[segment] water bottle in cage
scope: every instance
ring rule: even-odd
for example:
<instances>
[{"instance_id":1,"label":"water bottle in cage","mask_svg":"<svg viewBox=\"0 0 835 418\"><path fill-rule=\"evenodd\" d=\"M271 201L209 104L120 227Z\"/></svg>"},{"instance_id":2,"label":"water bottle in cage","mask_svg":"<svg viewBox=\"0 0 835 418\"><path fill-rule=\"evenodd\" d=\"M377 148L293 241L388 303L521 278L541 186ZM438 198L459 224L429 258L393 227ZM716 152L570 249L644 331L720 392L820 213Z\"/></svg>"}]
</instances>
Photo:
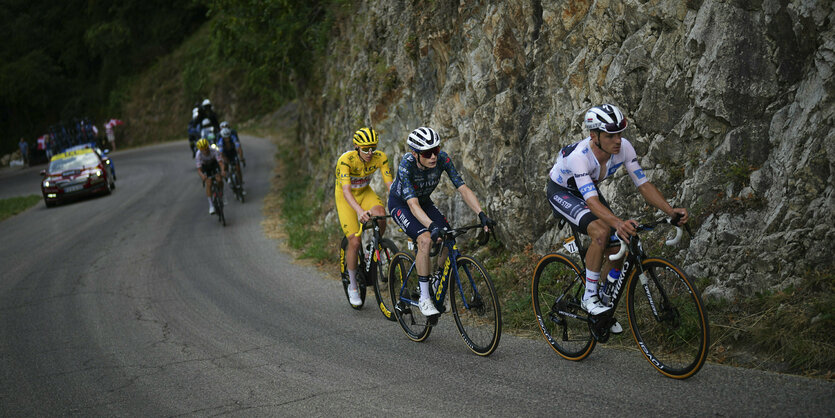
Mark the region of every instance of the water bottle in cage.
<instances>
[{"instance_id":1,"label":"water bottle in cage","mask_svg":"<svg viewBox=\"0 0 835 418\"><path fill-rule=\"evenodd\" d=\"M620 277L621 271L620 269L612 268L607 275L607 279L603 281L601 292L601 300L604 305L611 306L611 301L616 283Z\"/></svg>"}]
</instances>

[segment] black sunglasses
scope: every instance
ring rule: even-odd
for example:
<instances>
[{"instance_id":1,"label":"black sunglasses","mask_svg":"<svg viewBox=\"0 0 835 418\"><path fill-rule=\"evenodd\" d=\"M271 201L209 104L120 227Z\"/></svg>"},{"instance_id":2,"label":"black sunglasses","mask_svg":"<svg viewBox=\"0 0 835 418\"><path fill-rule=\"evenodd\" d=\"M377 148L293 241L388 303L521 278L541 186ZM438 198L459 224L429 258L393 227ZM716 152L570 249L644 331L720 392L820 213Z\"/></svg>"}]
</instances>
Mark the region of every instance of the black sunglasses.
<instances>
[{"instance_id":1,"label":"black sunglasses","mask_svg":"<svg viewBox=\"0 0 835 418\"><path fill-rule=\"evenodd\" d=\"M420 155L425 158L430 158L434 155L438 155L440 151L439 146L426 150L420 151Z\"/></svg>"},{"instance_id":2,"label":"black sunglasses","mask_svg":"<svg viewBox=\"0 0 835 418\"><path fill-rule=\"evenodd\" d=\"M621 120L619 124L612 123L608 123L603 125L604 130L608 133L614 133L622 131L626 128L627 124L627 122L626 118L625 118Z\"/></svg>"}]
</instances>

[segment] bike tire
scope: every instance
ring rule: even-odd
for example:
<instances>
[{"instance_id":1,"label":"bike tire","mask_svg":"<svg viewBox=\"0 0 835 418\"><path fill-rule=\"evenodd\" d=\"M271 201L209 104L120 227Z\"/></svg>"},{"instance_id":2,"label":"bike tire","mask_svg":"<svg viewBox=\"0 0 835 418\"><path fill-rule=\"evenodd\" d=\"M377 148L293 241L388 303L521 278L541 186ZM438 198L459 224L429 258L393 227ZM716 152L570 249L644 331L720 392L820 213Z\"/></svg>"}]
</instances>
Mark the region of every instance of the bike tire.
<instances>
[{"instance_id":1,"label":"bike tire","mask_svg":"<svg viewBox=\"0 0 835 418\"><path fill-rule=\"evenodd\" d=\"M627 300L627 309L630 325L636 342L647 361L665 376L676 379L686 379L697 373L704 364L708 353L709 341L709 322L698 291L683 271L670 261L659 258L651 258L643 261L641 265L646 276L642 278L636 268L628 279Z\"/></svg>"},{"instance_id":2,"label":"bike tire","mask_svg":"<svg viewBox=\"0 0 835 418\"><path fill-rule=\"evenodd\" d=\"M383 315L387 320L395 321L396 319L393 312L394 308L390 291L388 276L392 259L398 251L397 247L394 242L388 239L382 239L379 246L379 251L375 254L375 258L373 271L375 296L380 310ZM376 257L379 253L379 258Z\"/></svg>"},{"instance_id":3,"label":"bike tire","mask_svg":"<svg viewBox=\"0 0 835 418\"><path fill-rule=\"evenodd\" d=\"M553 350L566 360L579 361L587 357L595 347L596 343L586 318L587 314L580 305L585 288L585 279L579 267L570 259L563 254L554 253L543 256L538 262L533 276L531 288L533 309L541 332Z\"/></svg>"},{"instance_id":4,"label":"bike tire","mask_svg":"<svg viewBox=\"0 0 835 418\"><path fill-rule=\"evenodd\" d=\"M366 298L366 285L365 280L360 276L364 273L363 258L361 248L358 252L357 257L358 262L356 279L361 300L360 305L354 305L350 303L350 299L348 293L348 288L350 284L350 280L348 272L346 253L348 245L348 239L344 235L340 247L340 261L341 279L345 296L348 301L349 306L356 310L360 310L364 305Z\"/></svg>"},{"instance_id":5,"label":"bike tire","mask_svg":"<svg viewBox=\"0 0 835 418\"><path fill-rule=\"evenodd\" d=\"M489 274L480 262L468 256L459 256L456 261L460 283L451 283L450 298L453 315L461 336L471 351L480 356L488 356L496 350L500 341L502 325L501 310L498 296ZM456 297L456 293L460 293L460 298Z\"/></svg>"},{"instance_id":6,"label":"bike tire","mask_svg":"<svg viewBox=\"0 0 835 418\"><path fill-rule=\"evenodd\" d=\"M414 265L414 257L406 252L398 252L393 258L390 265L389 282L390 293L392 297L393 312L398 323L408 338L413 341L418 342L424 341L430 335L432 327L428 325L428 320L421 312L417 304L420 296L420 292L417 271Z\"/></svg>"}]
</instances>

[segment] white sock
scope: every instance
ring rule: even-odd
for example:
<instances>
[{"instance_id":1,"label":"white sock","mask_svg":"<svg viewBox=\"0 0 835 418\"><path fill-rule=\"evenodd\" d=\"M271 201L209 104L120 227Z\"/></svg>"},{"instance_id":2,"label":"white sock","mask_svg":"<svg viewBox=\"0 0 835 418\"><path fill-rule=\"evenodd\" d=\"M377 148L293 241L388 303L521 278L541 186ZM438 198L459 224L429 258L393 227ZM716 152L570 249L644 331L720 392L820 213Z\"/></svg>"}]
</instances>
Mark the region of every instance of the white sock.
<instances>
[{"instance_id":1,"label":"white sock","mask_svg":"<svg viewBox=\"0 0 835 418\"><path fill-rule=\"evenodd\" d=\"M208 199L209 205L210 207L214 207L213 206L212 198L210 197L206 198Z\"/></svg>"},{"instance_id":2,"label":"white sock","mask_svg":"<svg viewBox=\"0 0 835 418\"><path fill-rule=\"evenodd\" d=\"M419 281L420 289L421 293L420 300L429 299L431 299L431 292L429 288L430 283L427 281Z\"/></svg>"},{"instance_id":3,"label":"white sock","mask_svg":"<svg viewBox=\"0 0 835 418\"><path fill-rule=\"evenodd\" d=\"M594 272L587 269L586 272L586 285L583 300L586 300L590 297L597 294L598 282L600 276L600 272Z\"/></svg>"},{"instance_id":4,"label":"white sock","mask_svg":"<svg viewBox=\"0 0 835 418\"><path fill-rule=\"evenodd\" d=\"M350 283L349 285L349 289L354 290L358 289L358 285L356 279L356 270L352 270L348 269L349 279Z\"/></svg>"}]
</instances>

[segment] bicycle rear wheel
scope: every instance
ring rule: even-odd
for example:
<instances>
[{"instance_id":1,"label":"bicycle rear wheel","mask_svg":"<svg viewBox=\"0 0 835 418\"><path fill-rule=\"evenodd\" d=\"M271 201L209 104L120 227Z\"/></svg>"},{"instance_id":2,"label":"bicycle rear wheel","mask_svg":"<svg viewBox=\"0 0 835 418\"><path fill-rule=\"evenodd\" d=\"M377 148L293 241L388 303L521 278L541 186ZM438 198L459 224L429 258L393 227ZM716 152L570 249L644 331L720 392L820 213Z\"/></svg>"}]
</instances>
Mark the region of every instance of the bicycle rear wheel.
<instances>
[{"instance_id":1,"label":"bicycle rear wheel","mask_svg":"<svg viewBox=\"0 0 835 418\"><path fill-rule=\"evenodd\" d=\"M414 263L414 259L409 253L399 252L391 259L389 278L389 289L392 299L393 311L399 324L409 339L418 342L424 341L429 335L431 331L427 318L422 314L418 306L420 291L417 272Z\"/></svg>"},{"instance_id":2,"label":"bicycle rear wheel","mask_svg":"<svg viewBox=\"0 0 835 418\"><path fill-rule=\"evenodd\" d=\"M347 254L348 240L344 235L340 247L340 265L341 279L345 296L352 308L358 310L363 307L366 297L366 285L365 280L360 276L364 271L362 251L358 251L357 256L358 263L356 280L358 284L358 289L361 300L360 305L354 305L350 303L350 299L348 293L348 289L350 282L346 256Z\"/></svg>"},{"instance_id":3,"label":"bicycle rear wheel","mask_svg":"<svg viewBox=\"0 0 835 418\"><path fill-rule=\"evenodd\" d=\"M379 309L386 319L392 321L396 320L393 311L394 307L392 300L389 284L388 276L392 259L398 251L396 245L390 239L382 239L377 252L375 253L375 257L379 256L375 263L375 268L373 273L375 294Z\"/></svg>"},{"instance_id":4,"label":"bicycle rear wheel","mask_svg":"<svg viewBox=\"0 0 835 418\"><path fill-rule=\"evenodd\" d=\"M580 304L585 288L585 280L579 268L573 261L561 254L552 253L544 256L538 262L531 284L533 310L541 331L553 349L562 357L569 360L578 361L588 357L596 344L587 321L587 313L583 311Z\"/></svg>"},{"instance_id":5,"label":"bicycle rear wheel","mask_svg":"<svg viewBox=\"0 0 835 418\"><path fill-rule=\"evenodd\" d=\"M223 208L223 200L219 192L219 188L215 182L213 185L213 204L215 208L216 213L218 217L218 220L225 228L226 224Z\"/></svg>"},{"instance_id":6,"label":"bicycle rear wheel","mask_svg":"<svg viewBox=\"0 0 835 418\"><path fill-rule=\"evenodd\" d=\"M501 336L501 312L497 294L490 277L483 266L476 260L468 256L459 256L457 260L458 278L461 284L453 284L450 290L450 301L455 320L461 336L471 351L481 356L487 356L493 353L497 347ZM456 296L456 292L461 292L460 299Z\"/></svg>"},{"instance_id":7,"label":"bicycle rear wheel","mask_svg":"<svg viewBox=\"0 0 835 418\"><path fill-rule=\"evenodd\" d=\"M703 365L707 356L709 341L709 329L708 320L697 289L677 266L666 260L658 258L644 260L641 266L645 273L639 276L637 268L629 277L627 300L628 315L634 338L645 357L657 370L666 376L677 379L684 379L694 375Z\"/></svg>"}]
</instances>

